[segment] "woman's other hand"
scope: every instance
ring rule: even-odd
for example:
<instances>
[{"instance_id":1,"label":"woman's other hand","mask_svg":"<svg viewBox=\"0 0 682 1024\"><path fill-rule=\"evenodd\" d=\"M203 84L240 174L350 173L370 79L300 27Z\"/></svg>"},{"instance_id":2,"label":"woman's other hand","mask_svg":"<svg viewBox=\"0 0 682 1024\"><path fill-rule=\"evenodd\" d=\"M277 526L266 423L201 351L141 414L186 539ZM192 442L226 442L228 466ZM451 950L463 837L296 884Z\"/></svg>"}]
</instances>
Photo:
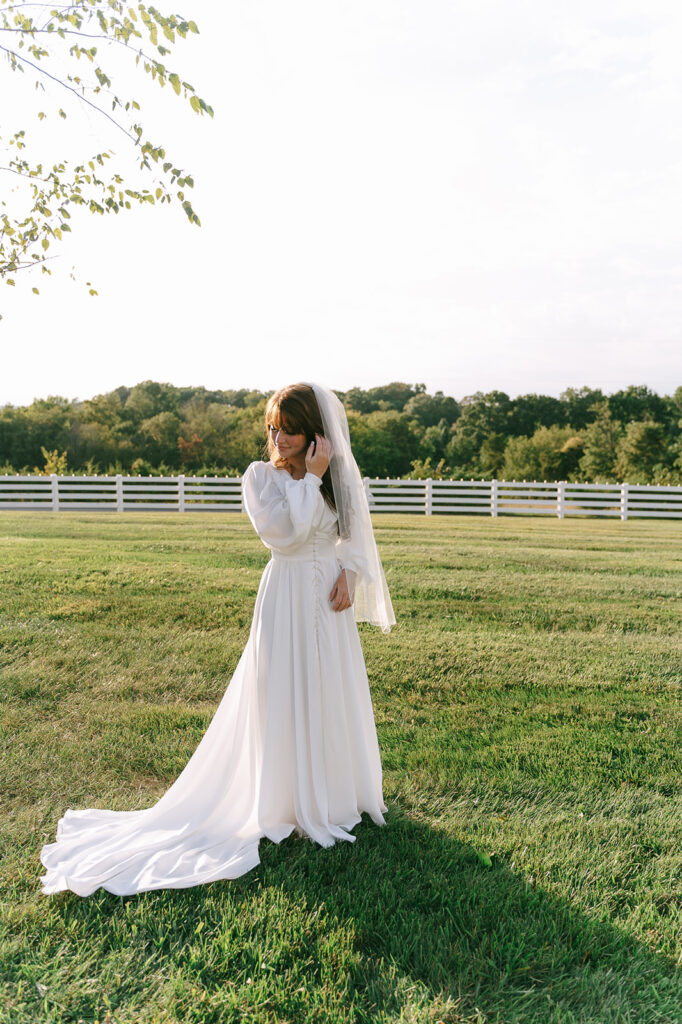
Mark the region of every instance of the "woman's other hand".
<instances>
[{"instance_id":1,"label":"woman's other hand","mask_svg":"<svg viewBox=\"0 0 682 1024\"><path fill-rule=\"evenodd\" d=\"M349 593L345 570L342 570L333 587L330 594L330 600L334 611L341 611L351 607L352 602Z\"/></svg>"},{"instance_id":2,"label":"woman's other hand","mask_svg":"<svg viewBox=\"0 0 682 1024\"><path fill-rule=\"evenodd\" d=\"M322 479L322 478L328 467L333 451L329 442L324 436L315 433L315 442L312 441L306 453L305 459L306 471L310 472ZM313 455L313 446L315 446L315 450Z\"/></svg>"}]
</instances>

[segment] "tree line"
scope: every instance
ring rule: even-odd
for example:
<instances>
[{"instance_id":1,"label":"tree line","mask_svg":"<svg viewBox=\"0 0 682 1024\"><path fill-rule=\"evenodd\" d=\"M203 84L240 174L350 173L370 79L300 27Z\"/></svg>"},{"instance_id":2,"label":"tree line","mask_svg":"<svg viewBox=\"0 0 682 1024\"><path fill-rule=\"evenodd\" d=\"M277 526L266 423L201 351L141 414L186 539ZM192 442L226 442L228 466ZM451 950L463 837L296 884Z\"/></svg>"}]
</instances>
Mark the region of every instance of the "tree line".
<instances>
[{"instance_id":1,"label":"tree line","mask_svg":"<svg viewBox=\"0 0 682 1024\"><path fill-rule=\"evenodd\" d=\"M566 389L559 398L529 393L512 399L502 391L480 392L456 400L440 391L429 395L424 384L392 383L372 388L335 391L347 409L352 445L361 472L371 477L444 478L529 480L682 484L682 386L662 397L645 386L632 386L609 395L589 387ZM57 396L34 400L30 406L0 406L0 473L47 473L169 475L241 475L248 463L265 455L264 407L270 392L246 389L212 390L147 381L80 401Z\"/></svg>"}]
</instances>

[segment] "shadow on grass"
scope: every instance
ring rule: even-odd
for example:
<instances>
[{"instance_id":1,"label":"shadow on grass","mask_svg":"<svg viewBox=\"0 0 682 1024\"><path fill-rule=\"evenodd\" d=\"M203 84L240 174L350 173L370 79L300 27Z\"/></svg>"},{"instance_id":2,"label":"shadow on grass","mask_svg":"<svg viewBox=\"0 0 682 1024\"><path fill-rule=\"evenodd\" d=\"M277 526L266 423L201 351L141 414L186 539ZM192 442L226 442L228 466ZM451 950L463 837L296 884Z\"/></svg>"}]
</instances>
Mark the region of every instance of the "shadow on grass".
<instances>
[{"instance_id":1,"label":"shadow on grass","mask_svg":"<svg viewBox=\"0 0 682 1024\"><path fill-rule=\"evenodd\" d=\"M486 1021L638 1022L682 1022L682 972L668 959L655 953L613 925L599 921L540 888L501 863L485 868L472 848L394 810L385 829L363 824L353 850L338 849L305 858L306 877L300 880L269 851L263 862L288 891L323 901L327 911L342 920L352 920L363 961L356 984L366 992L368 1005L374 1004L390 1013L400 1011L394 987L385 987L386 964L394 965L397 974L425 987L432 997L449 996L458 1001L463 1014L481 1010Z\"/></svg>"},{"instance_id":2,"label":"shadow on grass","mask_svg":"<svg viewBox=\"0 0 682 1024\"><path fill-rule=\"evenodd\" d=\"M237 882L219 882L189 890L165 890L119 899L101 891L87 901L66 893L58 911L66 924L80 918L79 939L112 948L119 943L139 944L146 920L168 918L180 950L190 944L201 921L202 934L209 935L227 920L246 922L245 933L254 946L245 960L234 948L227 964L210 944L193 977L204 989L218 993L226 978L244 978L258 970L263 948L276 928L277 903L304 909L299 938L281 955L277 969L282 977L299 956L305 982L311 988L325 984L325 972L346 999L349 1015L300 1005L296 1011L290 992L268 990L268 1011L229 1017L205 1006L203 1020L478 1021L486 1024L678 1024L682 1020L682 974L669 960L610 924L600 921L531 884L502 863L484 867L473 849L393 809L384 829L365 822L356 828L358 842L325 851L294 837L279 845L261 843L262 865ZM347 935L352 955L336 965L333 944L325 951L324 940L338 933ZM184 971L182 956L174 954L171 941L160 962ZM270 903L270 908L258 923L253 918L253 903ZM113 927L118 938L111 947L105 933ZM316 909L322 913L316 925L307 923Z\"/></svg>"}]
</instances>

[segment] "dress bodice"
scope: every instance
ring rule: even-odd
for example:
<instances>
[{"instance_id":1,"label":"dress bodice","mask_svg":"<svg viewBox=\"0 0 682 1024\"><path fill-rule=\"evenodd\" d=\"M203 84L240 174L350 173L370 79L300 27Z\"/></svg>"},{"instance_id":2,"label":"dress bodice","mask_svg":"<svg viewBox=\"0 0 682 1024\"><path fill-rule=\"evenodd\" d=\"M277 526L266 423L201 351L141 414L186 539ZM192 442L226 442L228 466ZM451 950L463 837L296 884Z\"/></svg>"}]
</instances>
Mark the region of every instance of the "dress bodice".
<instances>
[{"instance_id":1,"label":"dress bodice","mask_svg":"<svg viewBox=\"0 0 682 1024\"><path fill-rule=\"evenodd\" d=\"M311 549L314 543L318 546L328 544L335 545L338 538L338 516L325 499L321 492L320 486L313 481L310 486L317 487L320 500L316 504L311 520L309 536L302 546ZM287 482L292 481L296 484L302 484L305 477L296 481L286 469L273 468L273 473L276 482L282 489L283 498L287 499Z\"/></svg>"},{"instance_id":2,"label":"dress bodice","mask_svg":"<svg viewBox=\"0 0 682 1024\"><path fill-rule=\"evenodd\" d=\"M338 516L321 494L321 479L309 471L302 479L294 479L286 469L279 469L270 462L251 462L242 478L242 492L244 508L261 540L268 548L279 555L291 557L319 557L327 554L337 558L342 567L360 572L364 561L350 539L341 540L338 535Z\"/></svg>"}]
</instances>

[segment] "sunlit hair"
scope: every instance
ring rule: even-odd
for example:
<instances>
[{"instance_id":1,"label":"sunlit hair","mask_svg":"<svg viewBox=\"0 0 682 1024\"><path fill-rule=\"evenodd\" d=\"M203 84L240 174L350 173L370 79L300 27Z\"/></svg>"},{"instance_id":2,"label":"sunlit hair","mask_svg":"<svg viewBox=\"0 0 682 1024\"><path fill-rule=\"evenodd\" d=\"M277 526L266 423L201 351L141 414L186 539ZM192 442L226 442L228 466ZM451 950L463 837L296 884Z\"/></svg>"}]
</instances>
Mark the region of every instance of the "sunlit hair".
<instances>
[{"instance_id":1,"label":"sunlit hair","mask_svg":"<svg viewBox=\"0 0 682 1024\"><path fill-rule=\"evenodd\" d=\"M269 430L270 425L289 434L304 434L306 439L306 447L314 440L316 433L324 436L322 420L314 390L308 384L298 383L280 389L269 397L265 410L265 423L267 438L264 452L277 469L289 467L289 461L279 453ZM331 508L336 511L330 472L328 467L323 476L321 490L325 499Z\"/></svg>"}]
</instances>

